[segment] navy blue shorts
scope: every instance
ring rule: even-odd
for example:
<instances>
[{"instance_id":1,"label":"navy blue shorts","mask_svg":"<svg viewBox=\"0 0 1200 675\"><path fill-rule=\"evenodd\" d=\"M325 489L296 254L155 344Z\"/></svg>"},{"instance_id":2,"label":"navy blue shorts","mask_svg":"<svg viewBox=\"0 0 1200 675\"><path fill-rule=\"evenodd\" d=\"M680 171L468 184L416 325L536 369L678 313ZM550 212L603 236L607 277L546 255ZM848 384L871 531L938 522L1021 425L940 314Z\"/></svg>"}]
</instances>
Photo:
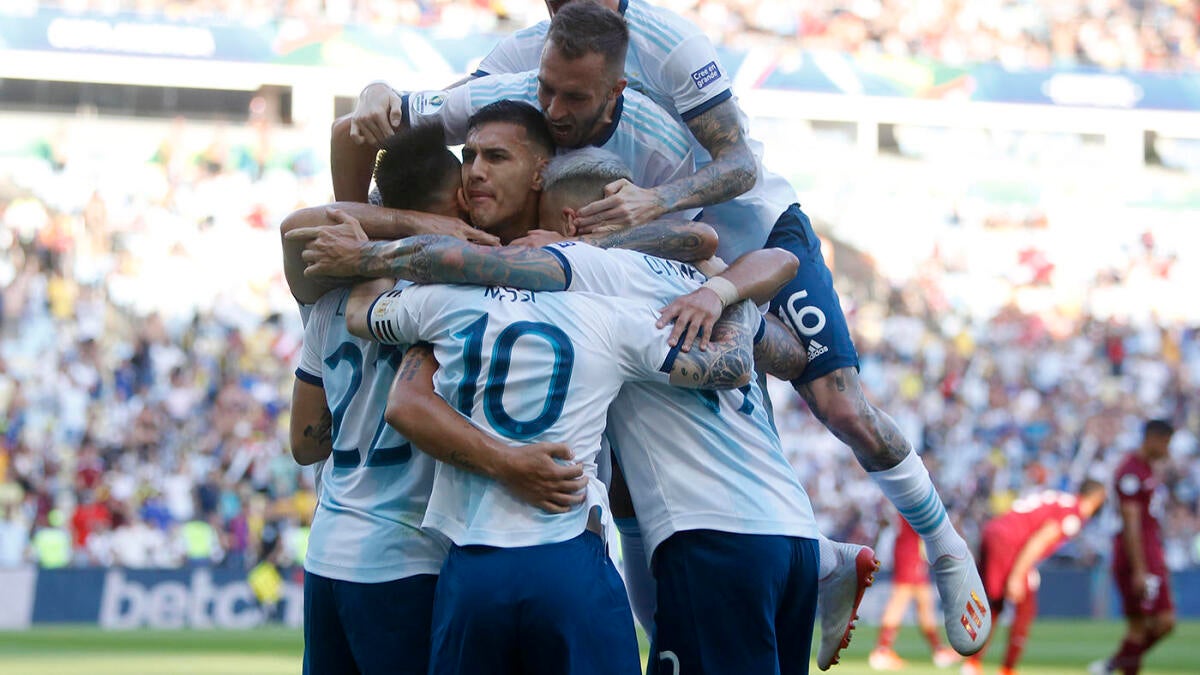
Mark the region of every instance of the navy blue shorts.
<instances>
[{"instance_id":1,"label":"navy blue shorts","mask_svg":"<svg viewBox=\"0 0 1200 675\"><path fill-rule=\"evenodd\" d=\"M799 270L770 303L770 311L783 321L801 341L808 353L808 364L803 374L791 383L795 386L806 384L839 369L849 367L859 368L859 361L830 271L823 258L820 240L813 230L808 216L802 212L797 204L793 204L780 216L768 238L764 248L779 248L789 251L799 259Z\"/></svg>"},{"instance_id":2,"label":"navy blue shorts","mask_svg":"<svg viewBox=\"0 0 1200 675\"><path fill-rule=\"evenodd\" d=\"M817 602L818 545L815 540L784 536L736 534L705 530L677 532L660 545L653 556L653 572L658 583L654 646L647 675L729 675L786 675L807 674Z\"/></svg>"},{"instance_id":3,"label":"navy blue shorts","mask_svg":"<svg viewBox=\"0 0 1200 675\"><path fill-rule=\"evenodd\" d=\"M589 531L564 542L528 547L502 548L482 546L452 547L442 569L435 599L430 675L589 675L641 675L641 664L632 615L620 576L597 535Z\"/></svg>"},{"instance_id":4,"label":"navy blue shorts","mask_svg":"<svg viewBox=\"0 0 1200 675\"><path fill-rule=\"evenodd\" d=\"M304 648L303 671L305 675L394 673L408 675L424 675L428 669L432 612L437 576L425 574L382 583L358 583L332 579L306 572L304 583Z\"/></svg>"}]
</instances>

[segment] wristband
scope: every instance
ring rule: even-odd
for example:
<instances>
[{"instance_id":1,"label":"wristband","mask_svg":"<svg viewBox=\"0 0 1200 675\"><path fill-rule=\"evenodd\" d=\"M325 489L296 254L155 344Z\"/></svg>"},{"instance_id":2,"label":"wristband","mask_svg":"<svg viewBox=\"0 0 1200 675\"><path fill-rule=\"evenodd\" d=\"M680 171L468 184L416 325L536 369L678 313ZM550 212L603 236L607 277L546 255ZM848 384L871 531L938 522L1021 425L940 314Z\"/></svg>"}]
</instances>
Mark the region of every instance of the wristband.
<instances>
[{"instance_id":1,"label":"wristband","mask_svg":"<svg viewBox=\"0 0 1200 675\"><path fill-rule=\"evenodd\" d=\"M717 294L724 308L739 301L740 297L735 285L727 279L719 276L714 276L703 283L702 286L708 288Z\"/></svg>"}]
</instances>

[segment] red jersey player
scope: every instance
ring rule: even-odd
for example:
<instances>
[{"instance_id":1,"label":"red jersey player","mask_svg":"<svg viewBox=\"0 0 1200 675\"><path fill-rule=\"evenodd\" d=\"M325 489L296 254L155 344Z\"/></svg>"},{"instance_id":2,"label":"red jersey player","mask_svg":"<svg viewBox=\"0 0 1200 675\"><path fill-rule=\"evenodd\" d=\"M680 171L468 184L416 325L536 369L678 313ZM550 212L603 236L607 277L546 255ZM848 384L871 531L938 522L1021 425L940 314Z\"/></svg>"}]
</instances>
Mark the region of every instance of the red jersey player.
<instances>
[{"instance_id":1,"label":"red jersey player","mask_svg":"<svg viewBox=\"0 0 1200 675\"><path fill-rule=\"evenodd\" d=\"M1174 609L1159 524L1155 513L1161 509L1160 483L1153 465L1166 457L1174 429L1170 423L1163 420L1150 420L1145 424L1141 447L1124 458L1118 467L1115 477L1115 486L1119 500L1122 529L1113 540L1113 572L1122 600L1127 621L1127 630L1118 651L1108 660L1092 664L1093 673L1118 672L1133 675L1140 671L1142 655L1172 630L1175 622Z\"/></svg>"},{"instance_id":2,"label":"red jersey player","mask_svg":"<svg viewBox=\"0 0 1200 675\"><path fill-rule=\"evenodd\" d=\"M897 532L893 550L893 568L892 591L882 616L879 641L869 656L868 663L873 670L898 670L904 668L905 663L892 648L902 620L910 602L915 599L917 606L917 617L920 631L930 645L935 665L945 668L961 659L954 650L942 645L938 637L937 620L929 575L929 566L924 553L920 536L904 518L898 515L896 519Z\"/></svg>"},{"instance_id":3,"label":"red jersey player","mask_svg":"<svg viewBox=\"0 0 1200 675\"><path fill-rule=\"evenodd\" d=\"M1002 611L1006 601L1013 602L1016 610L1000 675L1008 675L1014 672L1032 623L1036 617L1038 579L1036 564L1049 556L1063 541L1079 532L1083 524L1095 514L1106 498L1106 489L1103 483L1093 480L1084 481L1077 495L1049 490L1018 499L1007 513L990 520L983 529L980 555L978 559L987 597L993 616ZM982 650L963 664L963 675L974 675L981 672Z\"/></svg>"}]
</instances>

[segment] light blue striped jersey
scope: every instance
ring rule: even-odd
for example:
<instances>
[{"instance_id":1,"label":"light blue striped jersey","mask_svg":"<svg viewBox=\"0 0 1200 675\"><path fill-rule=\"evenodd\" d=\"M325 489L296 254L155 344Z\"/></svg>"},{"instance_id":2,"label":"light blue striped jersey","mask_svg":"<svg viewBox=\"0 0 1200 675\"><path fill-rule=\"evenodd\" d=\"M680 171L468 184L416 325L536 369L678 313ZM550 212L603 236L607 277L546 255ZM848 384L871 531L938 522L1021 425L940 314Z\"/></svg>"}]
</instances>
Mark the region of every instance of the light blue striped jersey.
<instances>
[{"instance_id":1,"label":"light blue striped jersey","mask_svg":"<svg viewBox=\"0 0 1200 675\"><path fill-rule=\"evenodd\" d=\"M324 577L362 583L380 583L414 575L438 573L448 549L445 539L425 533L421 527L433 482L435 461L411 445L383 421L388 393L404 352L404 346L388 346L354 337L347 332L343 308L350 289L336 289L323 296L313 308L307 324L297 378L323 387L333 418L333 453L319 470L319 498L310 533L304 569Z\"/></svg>"},{"instance_id":2,"label":"light blue striped jersey","mask_svg":"<svg viewBox=\"0 0 1200 675\"><path fill-rule=\"evenodd\" d=\"M668 381L674 354L666 344L668 330L655 328L656 312L648 303L581 293L542 293L498 287L424 285L380 295L369 312L372 333L383 342L432 342L440 366L434 379L437 393L486 432L511 445L542 441L566 443L588 476L587 501L564 514L550 514L517 499L498 482L447 464L439 464L424 525L460 544L517 547L566 541L584 531L591 508L600 507L603 521L607 521L607 490L597 477L596 462L607 409L625 381Z\"/></svg>"},{"instance_id":3,"label":"light blue striped jersey","mask_svg":"<svg viewBox=\"0 0 1200 675\"><path fill-rule=\"evenodd\" d=\"M719 392L692 391L660 384L632 383L625 386L609 410L607 436L620 462L633 499L648 555L671 534L681 531L703 529L745 534L768 534L816 538L817 528L810 501L783 453L778 436L769 421L760 388L753 382L741 389ZM661 308L680 295L696 290L706 277L690 265L625 250L605 250L579 243L563 242L546 247L556 252L569 271L570 290L587 291L651 302Z\"/></svg>"},{"instance_id":4,"label":"light blue striped jersey","mask_svg":"<svg viewBox=\"0 0 1200 675\"><path fill-rule=\"evenodd\" d=\"M631 170L634 182L642 186L655 186L691 175L695 170L695 160L692 150L690 132L664 110L636 91L629 91L621 97L613 114L613 124L602 143L598 145L619 155ZM537 93L537 71L533 70L474 80L449 91L415 92L408 96L409 121L413 124L442 123L449 144L464 143L469 117L487 104L506 99L524 102L540 108Z\"/></svg>"},{"instance_id":5,"label":"light blue striped jersey","mask_svg":"<svg viewBox=\"0 0 1200 675\"><path fill-rule=\"evenodd\" d=\"M646 95L676 118L686 122L732 97L732 76L720 62L711 40L695 25L671 11L640 0L622 0L619 9L625 17L630 33L625 72L630 87ZM706 206L701 220L713 226L720 236L718 255L731 261L749 251L761 248L776 220L798 198L794 189L786 179L765 169L762 163L763 145L750 139L750 146L758 161L759 180L750 191L729 202ZM544 21L507 36L480 64L474 75L492 75L537 69L550 21ZM711 156L689 134L698 166L702 167L711 162ZM741 114L742 134L747 134L748 120Z\"/></svg>"}]
</instances>

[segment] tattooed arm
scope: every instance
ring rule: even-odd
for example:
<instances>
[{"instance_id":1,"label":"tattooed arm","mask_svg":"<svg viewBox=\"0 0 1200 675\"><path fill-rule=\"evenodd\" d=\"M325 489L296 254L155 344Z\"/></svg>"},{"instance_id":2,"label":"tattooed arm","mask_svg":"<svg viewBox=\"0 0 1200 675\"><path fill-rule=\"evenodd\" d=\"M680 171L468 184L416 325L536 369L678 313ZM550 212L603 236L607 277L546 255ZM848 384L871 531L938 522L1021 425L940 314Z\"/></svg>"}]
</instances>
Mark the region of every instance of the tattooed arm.
<instances>
[{"instance_id":1,"label":"tattooed arm","mask_svg":"<svg viewBox=\"0 0 1200 675\"><path fill-rule=\"evenodd\" d=\"M670 384L681 387L701 389L729 389L747 385L754 375L754 354L753 339L761 323L760 314L752 303L746 301L730 306L715 326L709 348L704 351L678 352L671 369Z\"/></svg>"},{"instance_id":2,"label":"tattooed arm","mask_svg":"<svg viewBox=\"0 0 1200 675\"><path fill-rule=\"evenodd\" d=\"M764 333L755 344L754 351L756 371L763 372L785 381L791 381L801 376L807 365L807 353L802 343L773 315L767 314L764 318Z\"/></svg>"},{"instance_id":3,"label":"tattooed arm","mask_svg":"<svg viewBox=\"0 0 1200 675\"><path fill-rule=\"evenodd\" d=\"M741 129L739 109L733 99L728 99L689 121L687 125L696 139L712 156L713 161L692 175L655 187L646 189L624 180L615 182L606 187L606 197L579 210L580 218L576 224L580 232L586 233L601 225L633 226L653 220L666 213L725 202L735 198L751 189L757 180L757 162Z\"/></svg>"},{"instance_id":4,"label":"tattooed arm","mask_svg":"<svg viewBox=\"0 0 1200 675\"><path fill-rule=\"evenodd\" d=\"M521 500L551 513L563 513L583 501L586 481L581 465L569 463L574 455L566 445L555 443L539 443L511 447L478 429L465 417L450 407L433 389L433 376L439 366L431 348L426 345L418 345L407 350L391 389L385 415L387 422L428 455L464 470L491 478L503 484Z\"/></svg>"},{"instance_id":5,"label":"tattooed arm","mask_svg":"<svg viewBox=\"0 0 1200 675\"><path fill-rule=\"evenodd\" d=\"M640 226L607 233L590 234L577 237L581 241L602 248L619 248L632 250L662 258L686 262L694 262L706 259L714 255L718 244L718 236L714 229L700 222L676 220L659 220Z\"/></svg>"},{"instance_id":6,"label":"tattooed arm","mask_svg":"<svg viewBox=\"0 0 1200 675\"><path fill-rule=\"evenodd\" d=\"M367 204L340 202L331 205L301 209L289 214L280 225L285 277L291 291L298 301L312 304L331 288L347 284L347 275L340 276L310 273L306 271L305 250L311 240L323 236L346 246L348 241L365 242L368 238L389 240L419 234L437 234L448 235L462 240L491 245L500 243L495 236L473 228L457 218L419 212L393 209Z\"/></svg>"},{"instance_id":7,"label":"tattooed arm","mask_svg":"<svg viewBox=\"0 0 1200 675\"><path fill-rule=\"evenodd\" d=\"M324 388L298 379L294 383L292 398L290 428L291 451L296 462L301 465L309 465L325 459L330 455L332 448L332 416L327 404Z\"/></svg>"}]
</instances>

